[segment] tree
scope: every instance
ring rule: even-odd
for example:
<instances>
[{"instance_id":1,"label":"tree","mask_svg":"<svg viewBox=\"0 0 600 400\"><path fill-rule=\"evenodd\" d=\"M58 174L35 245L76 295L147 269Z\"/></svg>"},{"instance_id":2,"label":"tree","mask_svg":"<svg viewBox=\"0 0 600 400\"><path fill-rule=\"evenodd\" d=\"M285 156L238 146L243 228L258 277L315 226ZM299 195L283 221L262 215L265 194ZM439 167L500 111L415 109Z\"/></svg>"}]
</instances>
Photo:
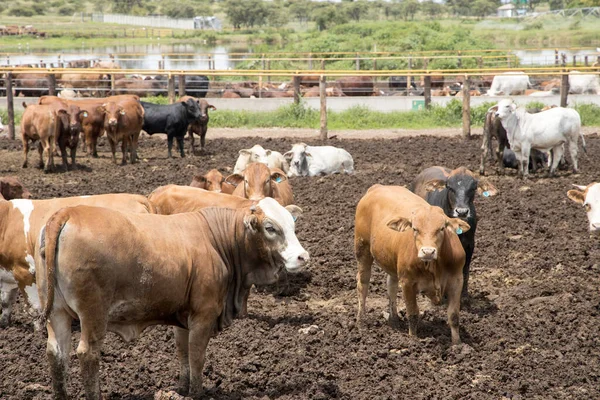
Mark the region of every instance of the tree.
<instances>
[{"instance_id":1,"label":"tree","mask_svg":"<svg viewBox=\"0 0 600 400\"><path fill-rule=\"evenodd\" d=\"M142 8L144 7L144 0L112 0L112 10L114 13L118 13L127 14L135 6Z\"/></svg>"},{"instance_id":2,"label":"tree","mask_svg":"<svg viewBox=\"0 0 600 400\"><path fill-rule=\"evenodd\" d=\"M231 24L237 29L241 28L243 26L250 27L266 25L265 24L269 15L269 9L267 3L261 0L227 0L224 5L224 10Z\"/></svg>"},{"instance_id":3,"label":"tree","mask_svg":"<svg viewBox=\"0 0 600 400\"><path fill-rule=\"evenodd\" d=\"M472 5L472 14L480 18L482 18L488 15L492 14L496 11L497 5L493 0L475 0Z\"/></svg>"},{"instance_id":4,"label":"tree","mask_svg":"<svg viewBox=\"0 0 600 400\"><path fill-rule=\"evenodd\" d=\"M544 0L528 0L528 8L530 12L533 12L535 8L535 7L544 2Z\"/></svg>"},{"instance_id":5,"label":"tree","mask_svg":"<svg viewBox=\"0 0 600 400\"><path fill-rule=\"evenodd\" d=\"M279 28L285 26L289 21L289 14L287 10L283 6L280 2L274 2L273 6L269 9L269 13L267 19L268 25L270 26Z\"/></svg>"},{"instance_id":6,"label":"tree","mask_svg":"<svg viewBox=\"0 0 600 400\"><path fill-rule=\"evenodd\" d=\"M549 0L549 3L548 1L551 10L557 10L565 8L563 0Z\"/></svg>"},{"instance_id":7,"label":"tree","mask_svg":"<svg viewBox=\"0 0 600 400\"><path fill-rule=\"evenodd\" d=\"M288 4L289 4L289 10L294 17L300 22L304 22L308 21L311 12L313 7L311 0L290 0Z\"/></svg>"},{"instance_id":8,"label":"tree","mask_svg":"<svg viewBox=\"0 0 600 400\"><path fill-rule=\"evenodd\" d=\"M429 0L422 3L421 2L421 6L422 12L432 18L435 18L442 14L444 10L444 6L442 4L436 3L433 1Z\"/></svg>"},{"instance_id":9,"label":"tree","mask_svg":"<svg viewBox=\"0 0 600 400\"><path fill-rule=\"evenodd\" d=\"M409 19L413 20L415 15L419 10L419 6L420 6L419 2L416 0L406 0L402 3L403 9L403 13L405 21Z\"/></svg>"},{"instance_id":10,"label":"tree","mask_svg":"<svg viewBox=\"0 0 600 400\"><path fill-rule=\"evenodd\" d=\"M368 13L368 4L364 1L355 1L344 4L344 9L351 20L358 21Z\"/></svg>"},{"instance_id":11,"label":"tree","mask_svg":"<svg viewBox=\"0 0 600 400\"><path fill-rule=\"evenodd\" d=\"M447 4L455 15L463 16L470 15L471 4L471 0L448 0L446 4Z\"/></svg>"}]
</instances>

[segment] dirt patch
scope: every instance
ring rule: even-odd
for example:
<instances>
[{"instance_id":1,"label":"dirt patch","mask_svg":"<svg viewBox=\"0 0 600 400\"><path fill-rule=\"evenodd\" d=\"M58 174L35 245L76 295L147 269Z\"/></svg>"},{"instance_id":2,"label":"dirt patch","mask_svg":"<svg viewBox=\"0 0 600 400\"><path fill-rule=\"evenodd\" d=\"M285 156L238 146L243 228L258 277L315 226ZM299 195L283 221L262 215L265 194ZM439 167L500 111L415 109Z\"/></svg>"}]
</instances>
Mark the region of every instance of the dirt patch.
<instances>
[{"instance_id":1,"label":"dirt patch","mask_svg":"<svg viewBox=\"0 0 600 400\"><path fill-rule=\"evenodd\" d=\"M600 336L598 332L600 308L600 245L588 237L585 210L566 199L570 183L586 184L597 179L599 173L600 139L588 138L588 155L581 160L581 175L563 175L554 179L533 178L525 183L511 175L489 177L501 192L496 198L478 198L476 205L480 218L471 278L472 302L461 311L461 335L466 345L452 349L444 309L424 306L418 339L409 338L405 320L398 331L389 327L381 316L387 307L384 274L375 266L367 308L367 327L358 332L353 323L357 308L353 232L354 209L358 200L373 183L405 185L422 169L432 165L463 166L478 171L480 141L430 137L410 137L390 140L331 140L327 143L342 146L355 157L356 175L292 180L297 203L305 212L298 226L298 236L311 255L311 264L307 271L291 277L292 296L275 298L268 290L251 294L248 319L238 320L210 343L204 373L207 398L220 399L502 399L600 399ZM145 139L140 147L141 164L122 167L111 165L107 146L100 147L100 160L79 159L82 170L46 175L34 168L21 170L20 143L0 140L0 175L17 175L36 198L117 192L148 193L158 186L170 183L188 184L195 172L218 168L224 172L234 165L237 152L258 142L271 149L287 151L296 140L288 138L266 138L217 139L210 137L206 156L166 160L166 143L159 138ZM131 345L109 333L102 353L101 376L103 394L109 399L152 399L155 392L175 389L178 370L171 329L157 326ZM0 331L0 399L49 399L51 382L47 372L44 335L34 333L22 306L16 305L13 327ZM73 399L82 397L77 358L72 353L70 392ZM298 330L317 325L305 335ZM323 143L302 138L310 144Z\"/></svg>"}]
</instances>

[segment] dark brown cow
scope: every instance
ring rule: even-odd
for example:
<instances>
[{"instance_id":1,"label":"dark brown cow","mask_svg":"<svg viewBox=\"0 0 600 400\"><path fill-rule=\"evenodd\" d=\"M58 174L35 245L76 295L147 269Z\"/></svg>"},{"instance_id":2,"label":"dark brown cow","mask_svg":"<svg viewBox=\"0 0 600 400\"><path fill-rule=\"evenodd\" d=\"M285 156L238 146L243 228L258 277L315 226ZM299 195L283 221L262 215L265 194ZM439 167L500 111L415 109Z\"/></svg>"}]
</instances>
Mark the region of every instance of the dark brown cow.
<instances>
[{"instance_id":1,"label":"dark brown cow","mask_svg":"<svg viewBox=\"0 0 600 400\"><path fill-rule=\"evenodd\" d=\"M28 166L28 159L29 143L39 141L38 149L40 157L39 168L44 168L44 172L48 172L54 169L54 162L53 158L56 139L59 135L61 124L68 125L69 121L68 115L66 110L62 108L57 110L55 107L46 105L28 105L23 103L25 111L22 117L21 126L21 136L23 145L24 159L22 167L25 168Z\"/></svg>"},{"instance_id":2,"label":"dark brown cow","mask_svg":"<svg viewBox=\"0 0 600 400\"><path fill-rule=\"evenodd\" d=\"M15 199L31 199L31 194L22 184L17 177L0 177L0 199L10 200Z\"/></svg>"},{"instance_id":3,"label":"dark brown cow","mask_svg":"<svg viewBox=\"0 0 600 400\"><path fill-rule=\"evenodd\" d=\"M213 192L220 193L222 190L222 185L225 179L221 173L217 169L213 169L204 175L196 175L193 179L189 186L202 189Z\"/></svg>"},{"instance_id":4,"label":"dark brown cow","mask_svg":"<svg viewBox=\"0 0 600 400\"><path fill-rule=\"evenodd\" d=\"M269 168L266 164L254 162L248 165L241 174L232 174L225 179L226 182L236 187L233 193L233 195L257 201L266 197L272 197L284 206L286 206L294 203L293 193L286 174L281 169L275 168Z\"/></svg>"},{"instance_id":5,"label":"dark brown cow","mask_svg":"<svg viewBox=\"0 0 600 400\"><path fill-rule=\"evenodd\" d=\"M127 152L129 149L131 164L135 163L137 158L137 145L140 132L142 128L144 115L144 110L139 102L127 102L123 104L119 104L113 101L110 101L98 107L98 111L104 114L104 126L111 149L113 162L117 163L115 153L118 142L122 141L122 158L121 165L127 164Z\"/></svg>"},{"instance_id":6,"label":"dark brown cow","mask_svg":"<svg viewBox=\"0 0 600 400\"><path fill-rule=\"evenodd\" d=\"M20 73L15 75L14 81L15 83L15 95L17 96L22 95L26 97L37 97L49 94L48 86L49 87L48 75L46 74Z\"/></svg>"},{"instance_id":7,"label":"dark brown cow","mask_svg":"<svg viewBox=\"0 0 600 400\"><path fill-rule=\"evenodd\" d=\"M448 323L451 329L452 344L460 344L459 325L459 316L461 292L463 284L462 268L465 262L465 253L455 231L467 232L470 226L460 219L447 217L441 208L429 205L426 201L402 187L374 185L367 192L357 205L355 224L355 252L358 263L357 286L359 303L357 323L364 319L372 266L374 261L389 275L387 280L390 316L389 321L392 326L397 326L399 322L397 310L397 295L399 283L401 284L409 322L409 334L416 337L419 313L417 302L417 293L422 292L435 304L441 304L442 299L447 295L448 311Z\"/></svg>"},{"instance_id":8,"label":"dark brown cow","mask_svg":"<svg viewBox=\"0 0 600 400\"><path fill-rule=\"evenodd\" d=\"M198 104L201 113L200 118L190 123L187 131L190 138L190 153L195 154L194 133L200 136L201 147L201 151L203 151L205 146L205 137L206 137L209 119L209 115L208 110L216 110L215 106L211 105L204 99L200 99L194 98L190 96L183 96L177 101L182 102L186 102L189 98L195 100Z\"/></svg>"},{"instance_id":9,"label":"dark brown cow","mask_svg":"<svg viewBox=\"0 0 600 400\"><path fill-rule=\"evenodd\" d=\"M256 206L239 209L213 208L171 216L122 213L104 208L81 206L62 209L51 217L36 248L40 267L36 273L41 303L44 308L43 319L47 321L48 334L47 351L55 398L66 399L71 341L71 326L73 318L80 320L81 334L77 351L86 399L101 399L99 374L102 345L107 331L115 332L127 342L135 338L147 327L159 324L175 326L177 350L180 362L179 392L198 400L203 395L202 378L206 351L210 338L229 325L239 314L243 299L253 284L268 284L276 281L282 267L291 272L301 271L309 256L294 234L294 216L301 211L295 206L284 208L271 198L264 198Z\"/></svg>"},{"instance_id":10,"label":"dark brown cow","mask_svg":"<svg viewBox=\"0 0 600 400\"><path fill-rule=\"evenodd\" d=\"M372 77L366 76L355 76L351 77L347 77L341 78L336 81L339 87L343 93L347 96L372 96L374 92L374 85Z\"/></svg>"}]
</instances>

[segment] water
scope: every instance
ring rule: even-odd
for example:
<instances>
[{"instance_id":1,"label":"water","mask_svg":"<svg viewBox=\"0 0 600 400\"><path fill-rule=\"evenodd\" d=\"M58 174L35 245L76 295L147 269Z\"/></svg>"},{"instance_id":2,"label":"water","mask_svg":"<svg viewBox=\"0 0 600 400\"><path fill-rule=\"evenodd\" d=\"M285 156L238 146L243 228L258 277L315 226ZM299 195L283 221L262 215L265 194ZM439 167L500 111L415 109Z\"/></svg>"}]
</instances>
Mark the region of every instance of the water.
<instances>
[{"instance_id":1,"label":"water","mask_svg":"<svg viewBox=\"0 0 600 400\"><path fill-rule=\"evenodd\" d=\"M555 49L546 49L544 50L516 50L512 51L520 60L521 65L555 65ZM575 54L578 63L583 63L584 58L587 54L589 63L591 66L597 60L597 56L600 56L600 49L572 50L563 50L559 49L559 65L562 61L561 54L565 53L567 57L567 64L572 66L572 58Z\"/></svg>"}]
</instances>

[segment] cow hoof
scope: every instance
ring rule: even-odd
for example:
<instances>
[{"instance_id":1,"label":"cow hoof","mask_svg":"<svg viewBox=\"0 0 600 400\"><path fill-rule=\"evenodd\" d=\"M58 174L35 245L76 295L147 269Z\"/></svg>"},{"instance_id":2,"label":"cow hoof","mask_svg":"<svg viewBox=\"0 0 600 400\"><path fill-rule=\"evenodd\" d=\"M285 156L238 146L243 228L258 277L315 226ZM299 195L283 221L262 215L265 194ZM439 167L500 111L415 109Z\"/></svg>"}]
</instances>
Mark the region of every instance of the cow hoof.
<instances>
[{"instance_id":1,"label":"cow hoof","mask_svg":"<svg viewBox=\"0 0 600 400\"><path fill-rule=\"evenodd\" d=\"M0 328L7 328L10 324L10 317L6 317L5 319L4 314L0 319Z\"/></svg>"},{"instance_id":2,"label":"cow hoof","mask_svg":"<svg viewBox=\"0 0 600 400\"><path fill-rule=\"evenodd\" d=\"M22 166L22 168L27 168L28 167L27 163L23 163Z\"/></svg>"},{"instance_id":3,"label":"cow hoof","mask_svg":"<svg viewBox=\"0 0 600 400\"><path fill-rule=\"evenodd\" d=\"M395 316L390 315L388 319L388 322L391 327L395 329L399 329L400 327L400 320L398 316L397 315Z\"/></svg>"}]
</instances>

